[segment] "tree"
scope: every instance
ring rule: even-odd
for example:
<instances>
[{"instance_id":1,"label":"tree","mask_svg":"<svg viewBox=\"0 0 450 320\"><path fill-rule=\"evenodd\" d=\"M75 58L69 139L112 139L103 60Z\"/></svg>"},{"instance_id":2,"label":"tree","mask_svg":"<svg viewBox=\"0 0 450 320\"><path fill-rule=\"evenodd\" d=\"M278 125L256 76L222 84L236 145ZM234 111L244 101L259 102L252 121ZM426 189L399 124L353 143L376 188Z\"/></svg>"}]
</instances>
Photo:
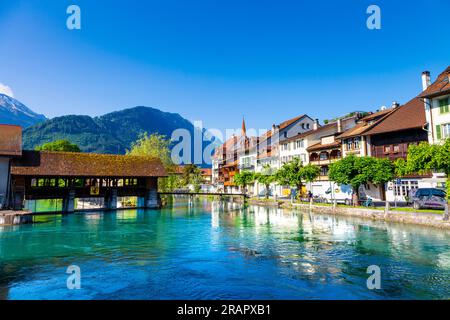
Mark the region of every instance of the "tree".
<instances>
[{"instance_id":1,"label":"tree","mask_svg":"<svg viewBox=\"0 0 450 320\"><path fill-rule=\"evenodd\" d=\"M310 184L318 178L320 174L320 169L318 166L310 164L307 165L302 168L302 170L301 175L305 181L310 183Z\"/></svg>"},{"instance_id":2,"label":"tree","mask_svg":"<svg viewBox=\"0 0 450 320\"><path fill-rule=\"evenodd\" d=\"M81 152L80 148L75 144L72 144L70 141L66 140L57 140L52 142L46 143L36 147L35 150L38 151L49 151L68 152Z\"/></svg>"},{"instance_id":3,"label":"tree","mask_svg":"<svg viewBox=\"0 0 450 320\"><path fill-rule=\"evenodd\" d=\"M138 140L131 144L131 150L127 150L127 155L149 156L160 159L165 168L167 169L174 165L171 158L170 153L170 140L166 138L166 136L156 133L151 134L143 133L139 136Z\"/></svg>"},{"instance_id":4,"label":"tree","mask_svg":"<svg viewBox=\"0 0 450 320\"><path fill-rule=\"evenodd\" d=\"M271 184L276 181L276 170L269 165L267 164L263 166L263 170L260 172L255 174L255 178L257 181L265 186L265 198L268 199L269 195L269 189Z\"/></svg>"},{"instance_id":5,"label":"tree","mask_svg":"<svg viewBox=\"0 0 450 320\"><path fill-rule=\"evenodd\" d=\"M137 140L131 145L131 149L127 151L127 155L140 156L148 156L160 159L163 165L168 172L174 171L175 164L172 161L170 154L170 140L163 135L156 133L150 135L147 133L142 133ZM181 178L177 175L170 175L167 177L158 179L158 186L159 190L169 192L181 186Z\"/></svg>"},{"instance_id":6,"label":"tree","mask_svg":"<svg viewBox=\"0 0 450 320\"><path fill-rule=\"evenodd\" d=\"M396 172L401 176L413 173L424 173L432 171L444 172L447 176L447 180L446 184L447 190L447 200L450 204L450 139L447 139L443 145L433 144L431 145L425 142L423 142L418 145L411 145L408 149L407 161L396 161Z\"/></svg>"},{"instance_id":7,"label":"tree","mask_svg":"<svg viewBox=\"0 0 450 320\"><path fill-rule=\"evenodd\" d=\"M303 167L301 159L295 158L289 162L284 164L277 172L276 177L276 181L281 185L296 187L299 193L301 192L303 184L303 178L302 169Z\"/></svg>"},{"instance_id":8,"label":"tree","mask_svg":"<svg viewBox=\"0 0 450 320\"><path fill-rule=\"evenodd\" d=\"M203 183L203 178L201 172L201 171L197 166L192 164L187 164L184 168L182 176L181 181L184 186L192 185L194 188L194 192L199 192L201 188L201 183Z\"/></svg>"},{"instance_id":9,"label":"tree","mask_svg":"<svg viewBox=\"0 0 450 320\"><path fill-rule=\"evenodd\" d=\"M357 157L353 155L350 155L330 165L329 170L329 179L339 184L350 185L352 188L353 194L356 199L355 206L359 200L359 195L358 193L360 186L370 182L377 185L382 185L394 179L394 166L392 162L387 159L381 159L367 156L363 157Z\"/></svg>"},{"instance_id":10,"label":"tree","mask_svg":"<svg viewBox=\"0 0 450 320\"><path fill-rule=\"evenodd\" d=\"M234 175L233 182L238 186L244 187L243 188L244 193L246 196L247 192L247 186L252 183L253 183L255 179L255 175L252 172L244 170Z\"/></svg>"}]
</instances>

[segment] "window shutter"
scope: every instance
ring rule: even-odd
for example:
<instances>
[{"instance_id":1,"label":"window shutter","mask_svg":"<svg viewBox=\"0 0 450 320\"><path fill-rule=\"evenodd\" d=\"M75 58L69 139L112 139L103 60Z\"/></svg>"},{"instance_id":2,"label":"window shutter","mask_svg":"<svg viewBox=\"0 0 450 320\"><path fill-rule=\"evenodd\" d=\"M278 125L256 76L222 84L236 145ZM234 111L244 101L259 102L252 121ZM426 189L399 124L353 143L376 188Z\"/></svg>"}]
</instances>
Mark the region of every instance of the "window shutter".
<instances>
[{"instance_id":1,"label":"window shutter","mask_svg":"<svg viewBox=\"0 0 450 320\"><path fill-rule=\"evenodd\" d=\"M436 136L437 140L441 140L442 136L441 127L441 125L436 125Z\"/></svg>"},{"instance_id":2,"label":"window shutter","mask_svg":"<svg viewBox=\"0 0 450 320\"><path fill-rule=\"evenodd\" d=\"M450 107L449 105L450 103L449 102L450 98L445 98L447 99L443 99L439 100L440 114L441 112L441 114L450 112L449 107Z\"/></svg>"}]
</instances>

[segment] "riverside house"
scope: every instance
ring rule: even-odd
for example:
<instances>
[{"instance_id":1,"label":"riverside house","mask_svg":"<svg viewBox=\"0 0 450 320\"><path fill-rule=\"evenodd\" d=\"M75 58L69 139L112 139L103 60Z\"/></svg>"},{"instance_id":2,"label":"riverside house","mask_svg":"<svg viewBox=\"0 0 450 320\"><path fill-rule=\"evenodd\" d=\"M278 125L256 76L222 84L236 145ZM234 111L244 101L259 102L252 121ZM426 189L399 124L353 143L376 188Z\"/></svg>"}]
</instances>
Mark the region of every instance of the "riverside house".
<instances>
[{"instance_id":1,"label":"riverside house","mask_svg":"<svg viewBox=\"0 0 450 320\"><path fill-rule=\"evenodd\" d=\"M435 82L431 83L430 72L427 71L423 72L422 77L423 92L419 97L423 100L425 109L426 121L428 124L428 139L429 143L440 143L444 140L450 137L450 66L437 77Z\"/></svg>"},{"instance_id":2,"label":"riverside house","mask_svg":"<svg viewBox=\"0 0 450 320\"><path fill-rule=\"evenodd\" d=\"M312 130L302 133L286 140L281 143L280 152L280 161L282 165L296 158L300 159L304 165L311 163L321 168L321 175L318 180L313 183L310 187L315 194L321 194L329 188L330 184L327 176L328 172L328 164L341 158L341 152L340 141L335 141L335 135L355 126L357 120L360 116L358 113L352 116L335 120L322 126L316 121Z\"/></svg>"},{"instance_id":3,"label":"riverside house","mask_svg":"<svg viewBox=\"0 0 450 320\"><path fill-rule=\"evenodd\" d=\"M257 158L255 172L261 172L266 165L267 165L274 169L278 169L282 166L280 159L280 147L286 140L303 133L311 130L313 127L318 125L318 120L314 120L306 114L304 114L285 121L277 125L273 124L272 129L268 131L258 139L257 150ZM276 184L272 184L270 193L279 197L282 196L289 196L290 192L290 187L284 186L280 186ZM256 194L265 194L265 187L256 182L254 188Z\"/></svg>"}]
</instances>

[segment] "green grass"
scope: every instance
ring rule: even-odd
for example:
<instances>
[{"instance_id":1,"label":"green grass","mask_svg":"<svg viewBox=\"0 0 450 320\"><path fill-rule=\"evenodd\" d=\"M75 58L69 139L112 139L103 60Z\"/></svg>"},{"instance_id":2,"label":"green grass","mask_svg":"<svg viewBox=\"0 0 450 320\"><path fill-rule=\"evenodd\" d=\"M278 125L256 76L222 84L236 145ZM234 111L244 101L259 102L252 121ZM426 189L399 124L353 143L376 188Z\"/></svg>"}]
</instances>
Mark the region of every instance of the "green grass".
<instances>
[{"instance_id":1,"label":"green grass","mask_svg":"<svg viewBox=\"0 0 450 320\"><path fill-rule=\"evenodd\" d=\"M390 211L397 211L412 212L425 213L444 214L444 210L440 210L424 209L416 209L408 207L403 207L393 208L391 207Z\"/></svg>"}]
</instances>

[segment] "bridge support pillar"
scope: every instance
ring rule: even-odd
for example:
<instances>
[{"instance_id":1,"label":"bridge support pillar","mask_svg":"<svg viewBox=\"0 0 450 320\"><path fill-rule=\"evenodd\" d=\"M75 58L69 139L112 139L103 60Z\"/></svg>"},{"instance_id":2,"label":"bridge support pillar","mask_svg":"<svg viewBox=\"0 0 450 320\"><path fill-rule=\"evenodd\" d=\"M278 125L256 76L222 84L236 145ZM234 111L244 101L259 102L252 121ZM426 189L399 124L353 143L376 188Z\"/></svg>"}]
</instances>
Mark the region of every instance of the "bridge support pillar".
<instances>
[{"instance_id":1,"label":"bridge support pillar","mask_svg":"<svg viewBox=\"0 0 450 320\"><path fill-rule=\"evenodd\" d=\"M105 207L105 208L109 210L113 210L117 209L117 189L111 189L109 195L106 196L104 201Z\"/></svg>"},{"instance_id":2,"label":"bridge support pillar","mask_svg":"<svg viewBox=\"0 0 450 320\"><path fill-rule=\"evenodd\" d=\"M75 210L75 192L74 190L70 190L68 194L63 200L63 211L67 213L73 213Z\"/></svg>"},{"instance_id":3,"label":"bridge support pillar","mask_svg":"<svg viewBox=\"0 0 450 320\"><path fill-rule=\"evenodd\" d=\"M154 189L147 190L145 200L145 207L151 209L157 209L161 208L161 200L156 188Z\"/></svg>"},{"instance_id":4,"label":"bridge support pillar","mask_svg":"<svg viewBox=\"0 0 450 320\"><path fill-rule=\"evenodd\" d=\"M140 208L144 208L145 206L145 197L138 197L137 200L137 207Z\"/></svg>"}]
</instances>

